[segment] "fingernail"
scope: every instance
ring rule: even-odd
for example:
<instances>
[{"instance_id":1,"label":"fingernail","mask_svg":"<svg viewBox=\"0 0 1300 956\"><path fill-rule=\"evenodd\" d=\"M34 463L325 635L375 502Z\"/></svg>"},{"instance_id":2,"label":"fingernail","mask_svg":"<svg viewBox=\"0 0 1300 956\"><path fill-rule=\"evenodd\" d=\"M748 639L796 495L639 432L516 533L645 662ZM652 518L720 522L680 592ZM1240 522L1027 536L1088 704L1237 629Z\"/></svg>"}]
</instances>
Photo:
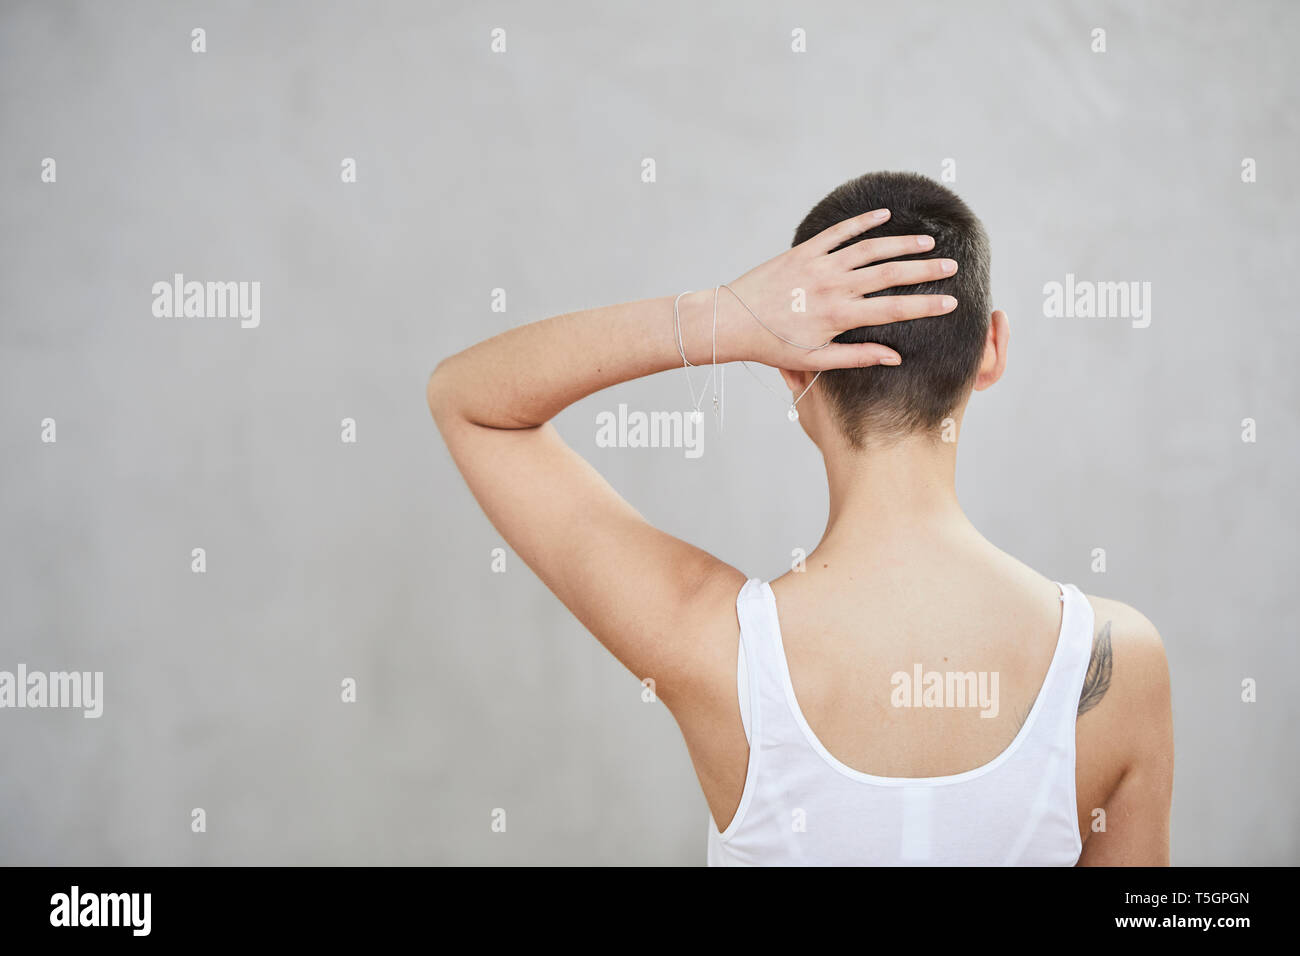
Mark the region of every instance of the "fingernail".
<instances>
[{"instance_id":1,"label":"fingernail","mask_svg":"<svg viewBox=\"0 0 1300 956\"><path fill-rule=\"evenodd\" d=\"M953 274L957 269L957 265L956 260L946 259L941 262L942 271L946 274Z\"/></svg>"},{"instance_id":2,"label":"fingernail","mask_svg":"<svg viewBox=\"0 0 1300 956\"><path fill-rule=\"evenodd\" d=\"M945 296L943 299L943 307L949 311L956 308L957 304L957 300L951 296Z\"/></svg>"},{"instance_id":3,"label":"fingernail","mask_svg":"<svg viewBox=\"0 0 1300 956\"><path fill-rule=\"evenodd\" d=\"M881 221L887 218L890 214L889 210L885 209L874 211L873 219L877 221Z\"/></svg>"},{"instance_id":4,"label":"fingernail","mask_svg":"<svg viewBox=\"0 0 1300 956\"><path fill-rule=\"evenodd\" d=\"M897 366L901 364L901 358L897 356L891 356L882 359L880 364L890 366Z\"/></svg>"},{"instance_id":5,"label":"fingernail","mask_svg":"<svg viewBox=\"0 0 1300 956\"><path fill-rule=\"evenodd\" d=\"M917 242L919 247L925 249L932 247L934 243L934 239L930 236L917 236Z\"/></svg>"}]
</instances>

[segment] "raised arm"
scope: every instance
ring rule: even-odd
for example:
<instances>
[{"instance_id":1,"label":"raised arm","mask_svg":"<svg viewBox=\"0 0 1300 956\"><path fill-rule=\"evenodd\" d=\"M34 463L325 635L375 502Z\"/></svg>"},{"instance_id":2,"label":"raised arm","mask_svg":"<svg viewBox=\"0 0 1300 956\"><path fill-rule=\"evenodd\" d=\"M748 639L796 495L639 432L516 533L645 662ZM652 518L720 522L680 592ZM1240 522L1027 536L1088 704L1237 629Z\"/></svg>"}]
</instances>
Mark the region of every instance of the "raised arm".
<instances>
[{"instance_id":1,"label":"raised arm","mask_svg":"<svg viewBox=\"0 0 1300 956\"><path fill-rule=\"evenodd\" d=\"M682 366L673 316L675 295L571 313L513 329L442 361L428 382L427 401L449 451L482 509L513 549L591 632L636 676L655 678L658 694L670 708L689 691L693 674L708 672L728 655L735 673L735 613L731 613L731 645L700 638L701 606L718 607L717 595L737 592L745 576L709 554L652 527L564 442L548 422L561 410L589 394L624 381ZM716 335L718 364L744 359L787 369L807 370L897 363L898 355L885 346L837 344L813 351L786 344L818 345L849 329L951 312L957 303L950 296L914 295L862 298L868 292L934 280L956 270L951 260L928 259L872 265L933 246L920 236L867 239L832 254L834 247L886 220L887 214L870 213L842 223L768 261L730 284L736 297L723 290L718 300ZM705 365L714 358L714 290L682 296L679 306L682 345L690 362ZM807 311L792 312L795 289L803 289ZM764 320L757 323L740 301Z\"/></svg>"}]
</instances>

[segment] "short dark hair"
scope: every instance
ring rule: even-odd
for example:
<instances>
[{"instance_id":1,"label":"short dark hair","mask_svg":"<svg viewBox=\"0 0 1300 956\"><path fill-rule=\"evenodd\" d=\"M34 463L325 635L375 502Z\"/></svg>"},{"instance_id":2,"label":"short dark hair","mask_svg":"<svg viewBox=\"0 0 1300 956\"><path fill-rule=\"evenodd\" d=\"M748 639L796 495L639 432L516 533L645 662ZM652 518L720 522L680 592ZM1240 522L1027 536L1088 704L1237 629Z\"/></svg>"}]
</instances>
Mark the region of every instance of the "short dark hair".
<instances>
[{"instance_id":1,"label":"short dark hair","mask_svg":"<svg viewBox=\"0 0 1300 956\"><path fill-rule=\"evenodd\" d=\"M842 432L856 448L875 438L891 438L915 431L936 429L954 410L972 384L982 356L990 318L989 243L983 225L961 198L944 186L920 174L904 172L872 172L842 184L814 206L795 231L795 246L838 222L878 208L890 209L890 220L837 248L870 238L912 234L934 236L934 249L900 257L895 261L934 257L954 258L959 268L955 276L916 285L886 290L869 295L950 294L958 299L958 307L950 314L845 331L834 341L851 343L874 342L892 347L903 358L900 366L824 371L818 383Z\"/></svg>"}]
</instances>

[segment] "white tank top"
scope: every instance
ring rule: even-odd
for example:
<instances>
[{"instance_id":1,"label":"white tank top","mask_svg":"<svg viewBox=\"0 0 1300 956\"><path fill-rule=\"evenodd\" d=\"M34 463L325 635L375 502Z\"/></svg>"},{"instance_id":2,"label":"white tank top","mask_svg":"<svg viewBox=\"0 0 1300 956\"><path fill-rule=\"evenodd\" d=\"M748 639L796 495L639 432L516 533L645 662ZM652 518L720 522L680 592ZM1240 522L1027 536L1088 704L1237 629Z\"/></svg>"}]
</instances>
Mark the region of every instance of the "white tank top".
<instances>
[{"instance_id":1,"label":"white tank top","mask_svg":"<svg viewBox=\"0 0 1300 956\"><path fill-rule=\"evenodd\" d=\"M767 583L753 578L742 587L737 600L740 635L738 687L750 755L742 797L734 818L722 833L709 818L708 865L1075 865L1082 848L1077 820L1075 778L1075 722L1081 689L1091 655L1094 616L1090 603L1074 585L1058 586L1063 604L1058 642L1041 688L1020 730L1007 748L987 764L959 774L916 778L881 777L860 772L840 762L822 745L805 720L795 696L782 643L774 594Z\"/></svg>"}]
</instances>

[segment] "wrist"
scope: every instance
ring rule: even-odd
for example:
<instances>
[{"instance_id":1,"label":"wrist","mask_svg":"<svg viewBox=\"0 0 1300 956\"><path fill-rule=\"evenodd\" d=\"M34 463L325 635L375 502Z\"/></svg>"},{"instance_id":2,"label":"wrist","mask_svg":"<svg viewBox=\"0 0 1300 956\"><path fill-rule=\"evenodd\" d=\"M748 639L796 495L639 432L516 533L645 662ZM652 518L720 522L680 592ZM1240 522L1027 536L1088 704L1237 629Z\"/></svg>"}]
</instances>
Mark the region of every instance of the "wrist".
<instances>
[{"instance_id":1,"label":"wrist","mask_svg":"<svg viewBox=\"0 0 1300 956\"><path fill-rule=\"evenodd\" d=\"M717 293L716 324L714 315L715 289L711 287L683 295L678 305L682 345L687 358L693 365L722 364L751 358L746 340L749 324L744 321L748 316L742 306L724 288Z\"/></svg>"}]
</instances>

